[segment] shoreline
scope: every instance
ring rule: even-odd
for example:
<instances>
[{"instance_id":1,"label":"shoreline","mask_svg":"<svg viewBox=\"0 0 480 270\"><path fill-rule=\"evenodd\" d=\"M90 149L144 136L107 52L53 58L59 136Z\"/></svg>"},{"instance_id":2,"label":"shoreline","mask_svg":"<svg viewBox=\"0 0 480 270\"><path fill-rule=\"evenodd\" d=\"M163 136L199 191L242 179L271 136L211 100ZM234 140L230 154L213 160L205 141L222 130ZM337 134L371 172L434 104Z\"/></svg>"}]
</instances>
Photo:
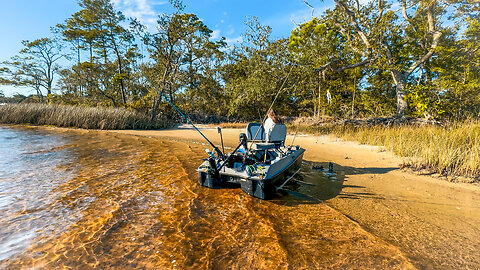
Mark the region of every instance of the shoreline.
<instances>
[{"instance_id":1,"label":"shoreline","mask_svg":"<svg viewBox=\"0 0 480 270\"><path fill-rule=\"evenodd\" d=\"M321 201L293 195L283 190L275 200L263 201L250 196L237 189L207 189L199 186L195 170L199 160L205 156L204 145L175 141L169 138L137 136L102 131L23 127L12 128L20 139L25 134L34 136L41 135L47 139L64 138L65 146L74 159L63 169L76 168L73 176L56 191L62 196L52 203L62 209L66 205L75 213L81 213L81 218L59 236L44 236L49 241L35 243L24 253L0 264L12 268L21 265L35 268L47 265L54 267L93 263L97 266L114 265L148 265L152 268L168 268L174 263L181 268L223 268L227 267L242 268L254 265L260 269L270 269L279 265L285 268L351 268L414 269L413 265L399 248L372 234L350 218ZM140 250L139 257L121 258L126 251L131 255ZM83 232L100 237L99 241L91 241ZM91 198L85 205L81 204L85 198ZM84 249L94 252L83 253ZM35 144L26 140L25 144Z\"/></svg>"},{"instance_id":2,"label":"shoreline","mask_svg":"<svg viewBox=\"0 0 480 270\"><path fill-rule=\"evenodd\" d=\"M422 174L422 170L418 170L408 167L402 168L402 164L406 161L414 159L410 157L401 157L388 150L384 150L382 146L374 145L362 144L356 141L342 139L333 135L317 135L305 133L294 134L288 131L285 143L289 144L293 141L297 144L302 145L299 142L316 145L331 144L335 146L339 146L343 153L349 150L357 152L366 151L373 153L380 158L379 162L373 163L365 163L360 160L366 155L357 155L358 161L353 161L362 164L378 165L382 161L400 171L413 177L419 177L426 181L432 181L432 183L438 183L453 187L463 188L480 191L480 182L473 182L449 181L448 177L435 174ZM67 127L60 127L48 125L12 124L0 124L0 126L27 128L42 128L56 130L73 131L81 131L86 132L91 131L116 133L153 138L157 137L188 143L201 143L207 148L212 147L188 124L181 124L174 127L166 129L146 130L131 129L117 130L90 129ZM226 151L227 150L233 150L237 145L239 134L244 131L244 128L222 128L222 132L226 132L227 136L223 136ZM197 128L205 134L207 138L220 148L221 144L217 129L210 124L196 124ZM314 158L313 162L329 162L324 159ZM353 159L348 154L344 154L346 160ZM333 155L337 160L341 160L341 155ZM178 131L187 131L187 133L177 134ZM345 162L346 167L353 162ZM308 155L308 150L305 154Z\"/></svg>"}]
</instances>

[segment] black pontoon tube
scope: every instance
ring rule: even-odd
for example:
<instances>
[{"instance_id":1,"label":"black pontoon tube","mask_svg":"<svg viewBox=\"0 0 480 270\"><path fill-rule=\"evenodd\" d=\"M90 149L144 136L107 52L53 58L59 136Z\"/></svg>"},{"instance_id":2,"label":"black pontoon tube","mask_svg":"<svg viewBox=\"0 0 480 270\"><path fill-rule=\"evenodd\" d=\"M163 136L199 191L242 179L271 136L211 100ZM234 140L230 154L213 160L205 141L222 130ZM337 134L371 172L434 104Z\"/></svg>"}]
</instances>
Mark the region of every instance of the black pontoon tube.
<instances>
[{"instance_id":1,"label":"black pontoon tube","mask_svg":"<svg viewBox=\"0 0 480 270\"><path fill-rule=\"evenodd\" d=\"M217 153L217 155L223 159L224 155L223 154L218 147L217 147L195 126L192 121L175 106L160 90L155 84L153 84L144 74L145 79L149 82L160 95L165 98L165 99L181 116L185 118L204 139L214 148Z\"/></svg>"}]
</instances>

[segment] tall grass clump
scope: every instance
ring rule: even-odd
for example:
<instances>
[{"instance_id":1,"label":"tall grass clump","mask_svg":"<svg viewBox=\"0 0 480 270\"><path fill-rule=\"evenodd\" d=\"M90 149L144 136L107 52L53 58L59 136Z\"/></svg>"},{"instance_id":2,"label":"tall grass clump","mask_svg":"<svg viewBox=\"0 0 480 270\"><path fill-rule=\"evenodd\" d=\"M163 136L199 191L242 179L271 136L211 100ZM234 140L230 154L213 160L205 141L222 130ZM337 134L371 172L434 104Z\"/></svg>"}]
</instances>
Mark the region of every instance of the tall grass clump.
<instances>
[{"instance_id":1,"label":"tall grass clump","mask_svg":"<svg viewBox=\"0 0 480 270\"><path fill-rule=\"evenodd\" d=\"M82 107L50 104L27 103L25 104L7 104L0 107L0 123L5 124L21 124L44 125L51 125L59 127L71 127L89 129L157 129L169 127L168 121L158 119L152 120L148 116L138 112L126 109L120 108Z\"/></svg>"},{"instance_id":2,"label":"tall grass clump","mask_svg":"<svg viewBox=\"0 0 480 270\"><path fill-rule=\"evenodd\" d=\"M409 158L408 162L403 165L429 173L436 173L442 176L461 176L469 178L469 181L480 181L480 121L467 121L440 125L394 125L390 126L378 125L368 126L342 125L328 124L330 125L299 126L291 127L302 132L307 132L313 134L330 134L348 140L357 141L362 144L382 146L400 156Z\"/></svg>"}]
</instances>

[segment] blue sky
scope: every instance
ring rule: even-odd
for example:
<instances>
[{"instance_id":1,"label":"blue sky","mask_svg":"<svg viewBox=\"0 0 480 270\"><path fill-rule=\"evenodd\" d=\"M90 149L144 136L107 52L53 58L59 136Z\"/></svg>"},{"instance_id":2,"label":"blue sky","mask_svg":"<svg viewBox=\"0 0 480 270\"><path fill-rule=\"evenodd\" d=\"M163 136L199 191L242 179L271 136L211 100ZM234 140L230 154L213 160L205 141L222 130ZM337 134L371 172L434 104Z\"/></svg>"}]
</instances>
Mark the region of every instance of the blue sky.
<instances>
[{"instance_id":1,"label":"blue sky","mask_svg":"<svg viewBox=\"0 0 480 270\"><path fill-rule=\"evenodd\" d=\"M208 27L213 30L213 37L218 38L224 35L230 43L240 40L245 28L244 22L248 16L257 16L261 23L271 25L274 38L287 37L295 26L294 22L301 23L311 18L312 9L307 6L302 0L270 0L266 1L258 0L184 0L185 12L194 13L205 22ZM50 27L63 22L72 14L80 9L76 0L0 0L0 62L6 61L22 48L21 41L51 36ZM159 14L170 13L172 9L166 0L112 0L118 10L122 11L127 17L135 17L148 26L150 30L154 31L155 22ZM308 0L314 8L317 16L327 8L333 7L332 1ZM33 94L33 90L4 86L0 86L6 96L10 96L16 93L27 94Z\"/></svg>"}]
</instances>

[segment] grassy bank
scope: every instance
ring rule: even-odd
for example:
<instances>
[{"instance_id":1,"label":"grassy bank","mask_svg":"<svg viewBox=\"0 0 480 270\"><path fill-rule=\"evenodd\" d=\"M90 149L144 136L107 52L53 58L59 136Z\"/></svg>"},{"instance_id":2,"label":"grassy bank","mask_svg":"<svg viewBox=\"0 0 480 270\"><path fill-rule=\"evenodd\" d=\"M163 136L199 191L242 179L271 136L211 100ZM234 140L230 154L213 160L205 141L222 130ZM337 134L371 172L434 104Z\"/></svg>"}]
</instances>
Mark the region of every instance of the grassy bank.
<instances>
[{"instance_id":1,"label":"grassy bank","mask_svg":"<svg viewBox=\"0 0 480 270\"><path fill-rule=\"evenodd\" d=\"M171 124L164 120L156 120L152 121L148 116L134 111L121 108L80 107L76 106L72 106L45 104L28 103L26 104L8 104L0 106L0 124L20 124L43 125L51 125L59 127L70 127L90 129L155 129L166 128Z\"/></svg>"},{"instance_id":2,"label":"grassy bank","mask_svg":"<svg viewBox=\"0 0 480 270\"><path fill-rule=\"evenodd\" d=\"M422 126L412 125L383 126L381 125L367 126L343 125L291 125L289 130L313 134L330 134L347 140L356 141L362 144L375 145L381 146L397 155L411 158L405 165L425 174L436 174L447 177L451 181L474 182L480 182L480 122L470 121L442 126L436 125L426 125Z\"/></svg>"}]
</instances>

